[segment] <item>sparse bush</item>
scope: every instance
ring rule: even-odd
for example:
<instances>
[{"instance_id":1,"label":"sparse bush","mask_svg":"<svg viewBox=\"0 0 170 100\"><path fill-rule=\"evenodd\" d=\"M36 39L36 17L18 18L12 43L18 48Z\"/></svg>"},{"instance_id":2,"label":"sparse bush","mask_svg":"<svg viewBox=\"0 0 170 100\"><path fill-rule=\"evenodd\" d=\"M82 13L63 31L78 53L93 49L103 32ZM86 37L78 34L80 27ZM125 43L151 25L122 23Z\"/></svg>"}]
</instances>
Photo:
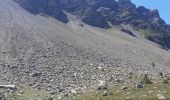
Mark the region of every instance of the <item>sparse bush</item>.
<instances>
[{"instance_id":1,"label":"sparse bush","mask_svg":"<svg viewBox=\"0 0 170 100\"><path fill-rule=\"evenodd\" d=\"M143 82L146 84L152 84L151 78L148 77L148 74L145 74L142 81Z\"/></svg>"}]
</instances>

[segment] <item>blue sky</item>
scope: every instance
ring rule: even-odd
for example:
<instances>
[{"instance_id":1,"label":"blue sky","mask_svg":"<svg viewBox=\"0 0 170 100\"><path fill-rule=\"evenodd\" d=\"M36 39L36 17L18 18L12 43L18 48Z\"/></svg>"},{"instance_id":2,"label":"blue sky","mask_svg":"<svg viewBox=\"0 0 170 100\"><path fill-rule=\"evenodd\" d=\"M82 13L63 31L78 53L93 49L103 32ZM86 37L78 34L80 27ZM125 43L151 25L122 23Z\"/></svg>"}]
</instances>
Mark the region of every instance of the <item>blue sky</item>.
<instances>
[{"instance_id":1,"label":"blue sky","mask_svg":"<svg viewBox=\"0 0 170 100\"><path fill-rule=\"evenodd\" d=\"M146 8L153 9L158 9L161 17L162 18L166 21L166 23L170 24L170 0L131 0L132 2L138 6L142 5L146 7Z\"/></svg>"}]
</instances>

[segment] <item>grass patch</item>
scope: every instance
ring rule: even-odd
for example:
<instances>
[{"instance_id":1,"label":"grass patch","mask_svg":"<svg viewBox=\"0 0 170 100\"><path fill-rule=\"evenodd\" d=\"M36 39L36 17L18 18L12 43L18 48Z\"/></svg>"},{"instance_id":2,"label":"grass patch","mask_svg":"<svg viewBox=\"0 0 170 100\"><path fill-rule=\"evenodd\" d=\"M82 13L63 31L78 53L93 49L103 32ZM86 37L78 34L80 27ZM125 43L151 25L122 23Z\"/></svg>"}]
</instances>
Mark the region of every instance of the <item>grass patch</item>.
<instances>
[{"instance_id":1,"label":"grass patch","mask_svg":"<svg viewBox=\"0 0 170 100\"><path fill-rule=\"evenodd\" d=\"M131 85L131 87L129 84L128 88L130 88L126 91L119 89L122 87L120 86L110 86L108 90L108 93L110 93L113 95L104 96L102 95L103 91L96 91L98 90L89 92L87 93L77 95L79 96L74 96L72 97L76 99L74 100L98 100L99 97L100 99L101 100L124 100L128 97L132 98L130 99L133 100L159 100L156 97L157 94L161 94L165 96L166 98L166 100L170 100L170 86L169 84L165 84L161 82L162 83L157 82L159 83L146 84L144 88L140 89L135 87ZM66 99L69 100L73 100L71 99ZM154 91L152 92L149 91Z\"/></svg>"},{"instance_id":2,"label":"grass patch","mask_svg":"<svg viewBox=\"0 0 170 100\"><path fill-rule=\"evenodd\" d=\"M61 99L62 100L97 100L124 100L128 97L132 98L130 99L133 100L159 100L156 97L157 94L161 94L166 97L166 100L170 100L170 84L165 84L161 81L162 82L157 82L150 84L146 84L144 88L137 88L132 85L127 85L128 89L129 90L121 90L121 85L116 86L110 85L109 86L107 92L108 90L108 96L103 96L103 90L97 90L97 89L93 91L89 91L81 94L74 95L70 95ZM41 91L31 88L26 88L24 89L23 90L23 94L19 95L17 98L17 99L13 97L16 97L16 95L11 95L11 96L10 100L29 100L32 98L38 97L42 100L48 100L47 98L51 95L42 90ZM54 100L58 100L58 95L54 95ZM152 93L149 91L153 91Z\"/></svg>"},{"instance_id":3,"label":"grass patch","mask_svg":"<svg viewBox=\"0 0 170 100\"><path fill-rule=\"evenodd\" d=\"M152 84L151 78L149 78L148 74L145 74L143 78L142 82L146 84Z\"/></svg>"}]
</instances>

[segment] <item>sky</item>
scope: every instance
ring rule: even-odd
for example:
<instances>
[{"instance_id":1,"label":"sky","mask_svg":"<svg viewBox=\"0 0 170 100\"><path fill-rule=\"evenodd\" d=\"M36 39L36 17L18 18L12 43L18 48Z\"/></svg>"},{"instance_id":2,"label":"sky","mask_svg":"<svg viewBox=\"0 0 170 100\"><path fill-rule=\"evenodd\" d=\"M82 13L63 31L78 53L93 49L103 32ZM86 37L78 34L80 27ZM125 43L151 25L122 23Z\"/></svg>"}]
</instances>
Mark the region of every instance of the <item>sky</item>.
<instances>
[{"instance_id":1,"label":"sky","mask_svg":"<svg viewBox=\"0 0 170 100\"><path fill-rule=\"evenodd\" d=\"M135 6L142 6L140 5L147 7L145 8L154 9L158 9L161 17L162 18L166 21L166 23L170 24L170 0L130 0L135 4L137 5Z\"/></svg>"}]
</instances>

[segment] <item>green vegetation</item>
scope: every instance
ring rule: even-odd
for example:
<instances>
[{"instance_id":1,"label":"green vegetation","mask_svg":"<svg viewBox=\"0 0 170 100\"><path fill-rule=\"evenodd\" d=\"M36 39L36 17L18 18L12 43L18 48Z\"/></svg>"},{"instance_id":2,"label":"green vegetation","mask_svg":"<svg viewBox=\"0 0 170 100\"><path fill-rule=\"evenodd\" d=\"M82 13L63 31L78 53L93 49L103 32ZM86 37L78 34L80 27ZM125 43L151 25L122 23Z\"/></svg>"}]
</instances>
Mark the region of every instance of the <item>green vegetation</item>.
<instances>
[{"instance_id":1,"label":"green vegetation","mask_svg":"<svg viewBox=\"0 0 170 100\"><path fill-rule=\"evenodd\" d=\"M121 18L129 17L131 15L129 11L124 11L118 16Z\"/></svg>"},{"instance_id":2,"label":"green vegetation","mask_svg":"<svg viewBox=\"0 0 170 100\"><path fill-rule=\"evenodd\" d=\"M137 19L136 21L135 19L135 23L140 24L147 23L145 21L141 19Z\"/></svg>"},{"instance_id":3,"label":"green vegetation","mask_svg":"<svg viewBox=\"0 0 170 100\"><path fill-rule=\"evenodd\" d=\"M137 31L139 31L145 38L147 38L154 35L154 32L152 30L148 29L145 30L141 29Z\"/></svg>"},{"instance_id":4,"label":"green vegetation","mask_svg":"<svg viewBox=\"0 0 170 100\"><path fill-rule=\"evenodd\" d=\"M145 74L142 81L143 82L146 84L152 84L151 78L149 78L148 74Z\"/></svg>"},{"instance_id":5,"label":"green vegetation","mask_svg":"<svg viewBox=\"0 0 170 100\"><path fill-rule=\"evenodd\" d=\"M67 96L59 95L52 95L47 92L43 90L39 90L31 88L25 88L22 90L20 90L24 92L18 95L18 92L13 93L10 100L23 100L22 98L24 98L24 100L30 100L32 98L38 97L42 100L48 100L48 96L49 97L53 96L54 100L124 100L129 97L132 100L158 100L157 98L157 94L163 94L161 95L165 96L166 100L170 100L170 84L168 84L168 78L152 78L152 79L147 75L149 74L144 74L137 78L135 78L136 82L144 82L145 84L144 88L139 88L135 87L135 84L131 83L127 76L123 83L120 83L116 85L115 84L112 80L107 89L102 89L98 90L97 88L92 90L88 90L85 92L80 93L76 94L72 94ZM116 68L115 67L114 71L125 72L127 71L126 68L120 68L122 69ZM122 86L126 86L127 88L127 90L122 90L121 88ZM108 92L107 95L103 96L103 92L106 91ZM60 97L63 99L58 99L58 97ZM136 76L133 76L133 80L134 78ZM132 74L135 75L135 73ZM131 73L130 75L132 75Z\"/></svg>"},{"instance_id":6,"label":"green vegetation","mask_svg":"<svg viewBox=\"0 0 170 100\"><path fill-rule=\"evenodd\" d=\"M156 98L156 94L159 94L160 91L167 99L165 100L170 100L170 94L169 96L170 90L170 85L166 84L158 83L154 83L152 84L148 84L144 87L146 88L140 89L136 88L131 86L129 86L129 90L125 91L120 89L120 87L118 86L109 87L108 91L110 92L108 93L112 95L104 96L101 94L104 92L100 91L92 91L84 94L80 94L76 96L72 96L72 98L77 98L74 100L98 100L98 98L100 98L99 100L124 100L128 97L132 98L130 99L133 100L159 100ZM153 93L151 92L152 90L153 92Z\"/></svg>"},{"instance_id":7,"label":"green vegetation","mask_svg":"<svg viewBox=\"0 0 170 100\"><path fill-rule=\"evenodd\" d=\"M137 88L132 85L129 84L128 86L128 90L121 90L121 85L116 86L110 85L106 91L108 91L108 96L103 96L103 91L105 90L93 90L79 94L75 95L71 95L64 97L64 100L98 100L124 100L128 97L132 98L130 99L133 100L159 100L156 97L156 95L161 93L163 95L166 97L166 100L170 100L170 94L169 96L170 90L170 84L165 84L162 82L157 82L150 84L146 84L144 88ZM30 100L30 99L35 97L39 97L43 100L48 100L46 99L50 96L46 92L37 90L36 89L28 88L24 90L23 89L23 94L19 95L18 94L17 100L21 100L24 98L24 100ZM12 95L10 100L16 100L16 99L13 98L17 96L16 95ZM58 95L53 96L54 100L59 100L58 97Z\"/></svg>"}]
</instances>

